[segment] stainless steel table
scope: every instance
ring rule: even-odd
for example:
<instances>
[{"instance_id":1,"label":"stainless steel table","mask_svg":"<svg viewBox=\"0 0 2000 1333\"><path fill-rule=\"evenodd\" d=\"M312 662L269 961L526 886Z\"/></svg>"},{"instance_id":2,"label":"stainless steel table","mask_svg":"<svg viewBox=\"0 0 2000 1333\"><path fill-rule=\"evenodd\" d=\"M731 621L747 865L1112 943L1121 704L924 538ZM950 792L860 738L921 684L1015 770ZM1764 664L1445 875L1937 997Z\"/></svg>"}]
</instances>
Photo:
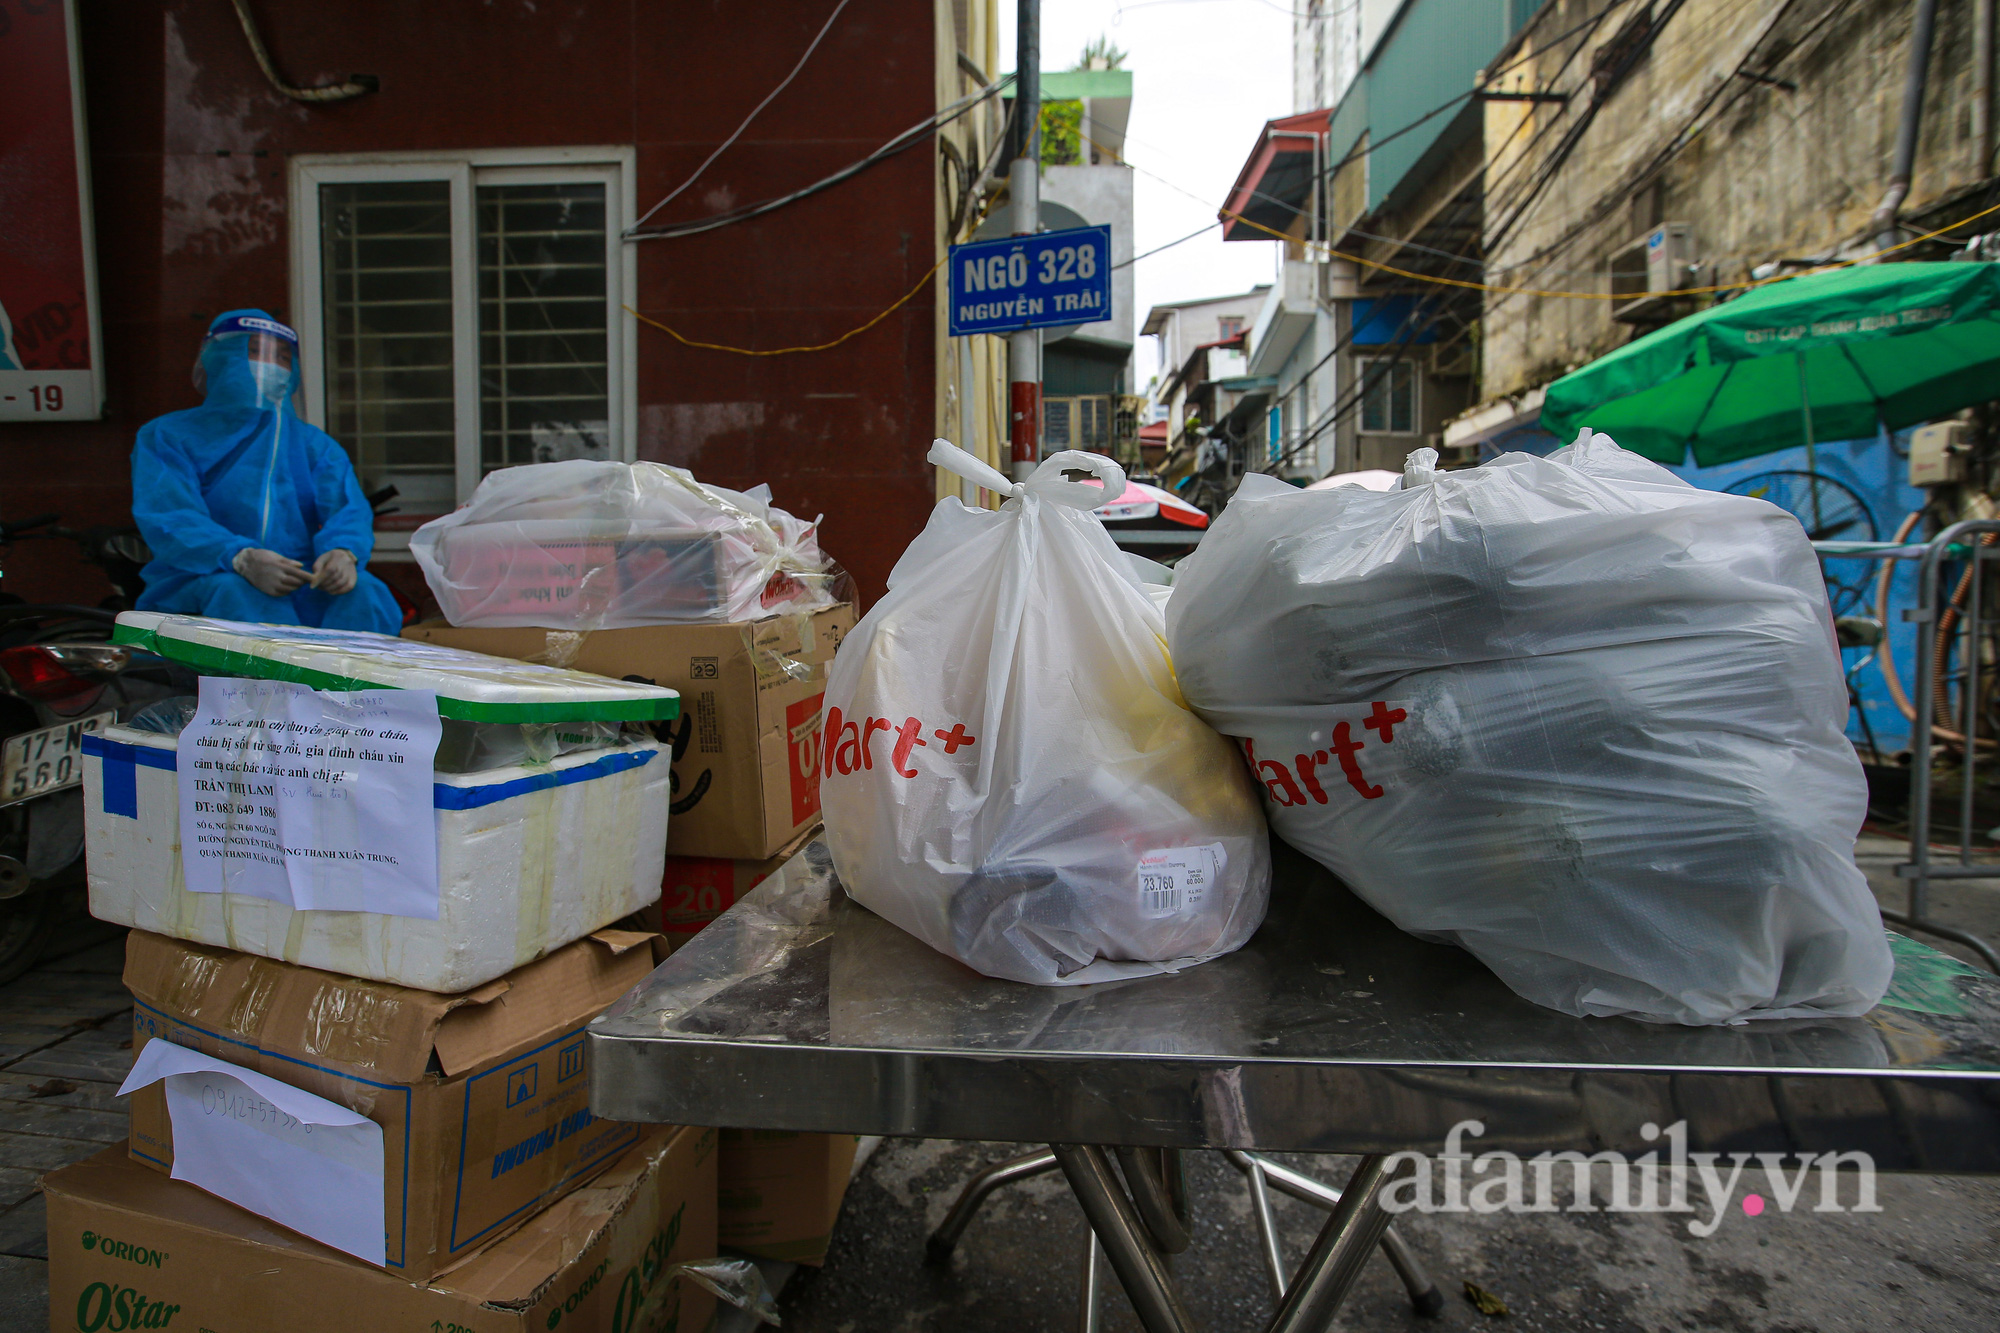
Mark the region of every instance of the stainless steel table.
<instances>
[{"instance_id":1,"label":"stainless steel table","mask_svg":"<svg viewBox=\"0 0 2000 1333\"><path fill-rule=\"evenodd\" d=\"M626 1120L1050 1144L1148 1329L1191 1327L1135 1202L1112 1177L1103 1145L1362 1154L1363 1161L1281 1306L1273 1330L1322 1329L1388 1221L1378 1202L1388 1155L1409 1148L1436 1154L1454 1123L1481 1120L1477 1149L1654 1152L1658 1127L1685 1120L1690 1152L1869 1152L1880 1169L1957 1173L2000 1172L2000 979L1896 935L1897 979L1883 1004L1861 1019L1768 1021L1700 1029L1564 1016L1519 1000L1468 954L1401 934L1313 863L1274 841L1275 889L1268 922L1243 951L1176 975L1074 988L1042 988L982 978L847 900L819 843L774 874L591 1026L592 1106L598 1115ZM1131 1189L1147 1203L1143 1170Z\"/></svg>"}]
</instances>

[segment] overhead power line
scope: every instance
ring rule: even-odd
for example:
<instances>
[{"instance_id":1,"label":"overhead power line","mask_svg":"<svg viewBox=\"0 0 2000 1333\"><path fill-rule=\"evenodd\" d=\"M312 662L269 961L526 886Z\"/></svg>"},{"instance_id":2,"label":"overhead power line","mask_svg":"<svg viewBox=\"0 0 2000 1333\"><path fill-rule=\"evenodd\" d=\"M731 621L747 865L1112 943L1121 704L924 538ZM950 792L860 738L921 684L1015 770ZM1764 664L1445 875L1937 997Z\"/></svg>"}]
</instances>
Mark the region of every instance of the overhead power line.
<instances>
[{"instance_id":1,"label":"overhead power line","mask_svg":"<svg viewBox=\"0 0 2000 1333\"><path fill-rule=\"evenodd\" d=\"M730 135L722 141L683 182L649 209L625 234L632 235L660 210L694 184L706 169L743 134L760 113L794 81L851 0L839 0L833 10L791 70L779 84L757 104Z\"/></svg>"},{"instance_id":2,"label":"overhead power line","mask_svg":"<svg viewBox=\"0 0 2000 1333\"><path fill-rule=\"evenodd\" d=\"M937 130L959 119L977 105L996 96L1013 80L1010 74L986 88L958 100L902 132L865 157L809 185L785 195L705 219L624 233L624 239L631 241L678 238L704 233L761 216L849 179L877 163L929 138Z\"/></svg>"},{"instance_id":3,"label":"overhead power line","mask_svg":"<svg viewBox=\"0 0 2000 1333\"><path fill-rule=\"evenodd\" d=\"M1221 226L1222 222L1217 221L1208 224L1197 230L1168 243L1156 247L1111 266L1112 271L1130 266L1142 259L1147 258L1195 239Z\"/></svg>"}]
</instances>

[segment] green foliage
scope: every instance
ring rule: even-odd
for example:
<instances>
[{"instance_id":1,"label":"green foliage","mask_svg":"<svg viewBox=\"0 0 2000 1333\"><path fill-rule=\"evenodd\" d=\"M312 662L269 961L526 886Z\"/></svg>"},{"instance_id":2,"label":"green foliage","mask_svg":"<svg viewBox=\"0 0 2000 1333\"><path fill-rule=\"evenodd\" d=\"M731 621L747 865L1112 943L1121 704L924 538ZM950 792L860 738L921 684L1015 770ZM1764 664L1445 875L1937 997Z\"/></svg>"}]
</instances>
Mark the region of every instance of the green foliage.
<instances>
[{"instance_id":1,"label":"green foliage","mask_svg":"<svg viewBox=\"0 0 2000 1333\"><path fill-rule=\"evenodd\" d=\"M1070 165L1086 161L1081 133L1082 103L1077 100L1044 101L1040 115L1040 161L1043 166Z\"/></svg>"},{"instance_id":2,"label":"green foliage","mask_svg":"<svg viewBox=\"0 0 2000 1333\"><path fill-rule=\"evenodd\" d=\"M1107 69L1113 70L1122 68L1128 53L1114 45L1106 34L1101 34L1085 46L1074 68L1078 70Z\"/></svg>"}]
</instances>

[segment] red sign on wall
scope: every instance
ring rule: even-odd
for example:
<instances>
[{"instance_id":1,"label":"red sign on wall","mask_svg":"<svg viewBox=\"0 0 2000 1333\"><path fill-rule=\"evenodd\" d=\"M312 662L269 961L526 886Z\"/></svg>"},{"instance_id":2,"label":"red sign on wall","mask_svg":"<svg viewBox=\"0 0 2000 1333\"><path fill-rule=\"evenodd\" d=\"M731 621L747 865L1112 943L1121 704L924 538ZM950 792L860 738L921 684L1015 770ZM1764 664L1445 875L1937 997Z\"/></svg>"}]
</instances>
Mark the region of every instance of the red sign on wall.
<instances>
[{"instance_id":1,"label":"red sign on wall","mask_svg":"<svg viewBox=\"0 0 2000 1333\"><path fill-rule=\"evenodd\" d=\"M0 420L94 419L100 415L103 394L88 167L74 0L10 0L0 6Z\"/></svg>"}]
</instances>

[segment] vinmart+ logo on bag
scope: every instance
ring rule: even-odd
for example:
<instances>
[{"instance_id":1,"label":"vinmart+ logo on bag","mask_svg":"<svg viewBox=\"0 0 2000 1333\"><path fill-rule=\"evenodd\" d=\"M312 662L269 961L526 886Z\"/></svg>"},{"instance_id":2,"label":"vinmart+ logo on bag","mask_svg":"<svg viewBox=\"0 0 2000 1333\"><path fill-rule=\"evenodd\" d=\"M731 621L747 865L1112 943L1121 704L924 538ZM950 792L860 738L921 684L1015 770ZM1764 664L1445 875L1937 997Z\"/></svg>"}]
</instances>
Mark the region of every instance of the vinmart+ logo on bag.
<instances>
[{"instance_id":1,"label":"vinmart+ logo on bag","mask_svg":"<svg viewBox=\"0 0 2000 1333\"><path fill-rule=\"evenodd\" d=\"M872 747L877 731L891 737L882 742L889 751L885 761L904 779L915 779L920 771L909 764L915 748L931 746L931 740L925 739L926 723L911 715L898 724L889 719L867 716L860 722L843 717L840 707L830 707L821 740L821 771L823 780L874 768L879 755ZM954 722L949 729L931 728L931 736L947 755L954 755L961 749L974 745L978 738L965 730L962 722Z\"/></svg>"},{"instance_id":2,"label":"vinmart+ logo on bag","mask_svg":"<svg viewBox=\"0 0 2000 1333\"><path fill-rule=\"evenodd\" d=\"M1281 744L1260 758L1255 738L1246 738L1242 745L1251 768L1272 803L1284 807L1330 803L1329 784L1337 794L1341 784L1330 776L1337 767L1340 779L1364 800L1380 799L1396 773L1386 748L1395 744L1399 726L1410 721L1412 701L1378 701L1337 711L1322 728L1315 728L1302 743ZM1297 750L1289 764L1269 754L1282 755L1285 748ZM1338 712L1361 713L1352 717L1339 717ZM1362 754L1369 754L1365 772Z\"/></svg>"}]
</instances>

